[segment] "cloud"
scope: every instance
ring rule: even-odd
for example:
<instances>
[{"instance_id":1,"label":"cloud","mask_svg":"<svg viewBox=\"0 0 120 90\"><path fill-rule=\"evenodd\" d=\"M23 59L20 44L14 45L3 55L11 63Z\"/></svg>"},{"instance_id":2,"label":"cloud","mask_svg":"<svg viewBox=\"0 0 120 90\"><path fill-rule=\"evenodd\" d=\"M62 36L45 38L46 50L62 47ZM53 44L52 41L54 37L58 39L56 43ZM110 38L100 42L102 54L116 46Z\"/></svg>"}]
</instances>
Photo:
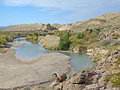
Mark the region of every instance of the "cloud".
<instances>
[{"instance_id":1,"label":"cloud","mask_svg":"<svg viewBox=\"0 0 120 90\"><path fill-rule=\"evenodd\" d=\"M77 19L75 20L87 17L100 15L104 13L114 12L118 12L120 10L119 3L120 5L120 0L4 0L0 0L0 4L1 2L2 1L2 4L8 6L30 6L40 8L40 11L45 12L46 12L50 15L58 14L63 13L67 13L69 14L65 14L64 18L67 19L65 18L72 19Z\"/></svg>"},{"instance_id":2,"label":"cloud","mask_svg":"<svg viewBox=\"0 0 120 90\"><path fill-rule=\"evenodd\" d=\"M74 10L87 9L85 8L91 9L105 7L119 3L120 3L120 0L0 0L3 1L4 5L11 6L31 6L38 7L53 8L51 9L55 8L65 10Z\"/></svg>"},{"instance_id":3,"label":"cloud","mask_svg":"<svg viewBox=\"0 0 120 90\"><path fill-rule=\"evenodd\" d=\"M79 8L80 9L81 8L88 7L92 7L99 4L96 3L97 0L96 0L92 0L92 4L91 1L87 0L3 0L5 5L10 6L23 6L21 5L26 6L27 4L27 6L42 7L55 8L67 10L75 10ZM94 4L94 1L96 2ZM101 3L100 1L99 3Z\"/></svg>"}]
</instances>

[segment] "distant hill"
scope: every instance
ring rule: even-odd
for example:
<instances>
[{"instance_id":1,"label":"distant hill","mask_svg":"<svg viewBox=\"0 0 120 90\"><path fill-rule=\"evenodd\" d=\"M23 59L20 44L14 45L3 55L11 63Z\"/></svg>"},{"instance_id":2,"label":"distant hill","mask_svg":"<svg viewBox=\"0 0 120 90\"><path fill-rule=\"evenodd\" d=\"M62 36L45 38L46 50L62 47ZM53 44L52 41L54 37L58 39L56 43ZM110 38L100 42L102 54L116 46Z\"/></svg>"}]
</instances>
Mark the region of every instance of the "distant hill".
<instances>
[{"instance_id":1,"label":"distant hill","mask_svg":"<svg viewBox=\"0 0 120 90\"><path fill-rule=\"evenodd\" d=\"M32 31L47 30L66 30L79 31L88 29L92 29L105 28L116 27L116 28L120 26L120 13L112 13L108 14L105 14L101 16L99 16L95 18L84 21L77 22L69 24L23 24L11 26L5 27L4 28L0 27L2 28L1 31Z\"/></svg>"},{"instance_id":2,"label":"distant hill","mask_svg":"<svg viewBox=\"0 0 120 90\"><path fill-rule=\"evenodd\" d=\"M45 30L55 30L57 29L49 24L21 24L19 25L9 26L1 30L4 31L32 31Z\"/></svg>"}]
</instances>

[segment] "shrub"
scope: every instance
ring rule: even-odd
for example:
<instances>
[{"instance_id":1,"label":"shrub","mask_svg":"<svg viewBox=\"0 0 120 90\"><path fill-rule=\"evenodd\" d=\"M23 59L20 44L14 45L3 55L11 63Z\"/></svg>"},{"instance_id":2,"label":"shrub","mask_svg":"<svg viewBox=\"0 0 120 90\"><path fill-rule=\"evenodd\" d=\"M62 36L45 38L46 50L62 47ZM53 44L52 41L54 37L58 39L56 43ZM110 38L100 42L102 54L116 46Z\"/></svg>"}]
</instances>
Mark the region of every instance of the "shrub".
<instances>
[{"instance_id":1,"label":"shrub","mask_svg":"<svg viewBox=\"0 0 120 90\"><path fill-rule=\"evenodd\" d=\"M76 38L81 39L82 39L86 36L82 33L80 33L76 35Z\"/></svg>"},{"instance_id":2,"label":"shrub","mask_svg":"<svg viewBox=\"0 0 120 90\"><path fill-rule=\"evenodd\" d=\"M0 41L0 45L4 45L4 42Z\"/></svg>"},{"instance_id":3,"label":"shrub","mask_svg":"<svg viewBox=\"0 0 120 90\"><path fill-rule=\"evenodd\" d=\"M112 82L114 86L120 86L120 74L116 74L118 75L112 75L110 78L111 83Z\"/></svg>"},{"instance_id":4,"label":"shrub","mask_svg":"<svg viewBox=\"0 0 120 90\"><path fill-rule=\"evenodd\" d=\"M70 43L69 37L69 33L68 32L64 32L62 36L60 38L60 48L59 46L60 50L68 50Z\"/></svg>"},{"instance_id":5,"label":"shrub","mask_svg":"<svg viewBox=\"0 0 120 90\"><path fill-rule=\"evenodd\" d=\"M27 37L27 41L33 43L34 44L38 43L37 40L38 40L38 36L35 34L31 34Z\"/></svg>"}]
</instances>

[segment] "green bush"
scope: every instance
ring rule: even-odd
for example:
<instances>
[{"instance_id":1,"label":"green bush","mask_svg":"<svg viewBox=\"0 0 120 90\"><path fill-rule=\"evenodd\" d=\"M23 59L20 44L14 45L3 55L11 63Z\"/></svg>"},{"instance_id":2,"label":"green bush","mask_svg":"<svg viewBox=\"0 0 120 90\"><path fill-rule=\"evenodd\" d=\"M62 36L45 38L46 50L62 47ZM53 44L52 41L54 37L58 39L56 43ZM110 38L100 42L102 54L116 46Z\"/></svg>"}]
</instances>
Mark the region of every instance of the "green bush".
<instances>
[{"instance_id":1,"label":"green bush","mask_svg":"<svg viewBox=\"0 0 120 90\"><path fill-rule=\"evenodd\" d=\"M62 50L68 50L70 43L69 37L69 33L68 32L64 32L62 36L60 38L60 45L59 49Z\"/></svg>"},{"instance_id":2,"label":"green bush","mask_svg":"<svg viewBox=\"0 0 120 90\"><path fill-rule=\"evenodd\" d=\"M38 40L38 36L35 34L31 34L27 37L27 41L33 43L34 44L38 43L37 40Z\"/></svg>"},{"instance_id":3,"label":"green bush","mask_svg":"<svg viewBox=\"0 0 120 90\"><path fill-rule=\"evenodd\" d=\"M112 82L114 86L120 86L120 74L116 74L118 75L114 75L110 77L110 81Z\"/></svg>"},{"instance_id":4,"label":"green bush","mask_svg":"<svg viewBox=\"0 0 120 90\"><path fill-rule=\"evenodd\" d=\"M4 42L0 41L0 45L4 45Z\"/></svg>"},{"instance_id":5,"label":"green bush","mask_svg":"<svg viewBox=\"0 0 120 90\"><path fill-rule=\"evenodd\" d=\"M76 38L78 39L82 39L86 36L82 33L80 33L76 35Z\"/></svg>"}]
</instances>

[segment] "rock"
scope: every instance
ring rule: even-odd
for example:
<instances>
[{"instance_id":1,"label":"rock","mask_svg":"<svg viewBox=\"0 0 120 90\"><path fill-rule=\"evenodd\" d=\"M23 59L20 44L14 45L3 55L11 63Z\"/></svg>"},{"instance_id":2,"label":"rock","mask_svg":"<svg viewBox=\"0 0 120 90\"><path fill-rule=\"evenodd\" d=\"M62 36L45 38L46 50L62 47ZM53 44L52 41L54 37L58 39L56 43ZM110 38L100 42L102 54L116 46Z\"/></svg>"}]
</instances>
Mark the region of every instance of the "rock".
<instances>
[{"instance_id":1,"label":"rock","mask_svg":"<svg viewBox=\"0 0 120 90\"><path fill-rule=\"evenodd\" d=\"M94 84L98 83L99 76L97 75L95 75L91 78L93 78L92 83Z\"/></svg>"},{"instance_id":2,"label":"rock","mask_svg":"<svg viewBox=\"0 0 120 90\"><path fill-rule=\"evenodd\" d=\"M52 86L52 88L56 86L60 87L58 84L62 85L59 83L62 82L66 80L67 79L67 75L64 73L60 76L59 77L58 73L55 73L52 75L55 80L54 81L50 86L51 88Z\"/></svg>"},{"instance_id":3,"label":"rock","mask_svg":"<svg viewBox=\"0 0 120 90\"><path fill-rule=\"evenodd\" d=\"M58 85L54 87L54 90L62 90L63 88L63 83L62 83L58 84Z\"/></svg>"},{"instance_id":4,"label":"rock","mask_svg":"<svg viewBox=\"0 0 120 90\"><path fill-rule=\"evenodd\" d=\"M100 88L100 90L105 90L105 87L101 87L103 88Z\"/></svg>"},{"instance_id":5,"label":"rock","mask_svg":"<svg viewBox=\"0 0 120 90\"><path fill-rule=\"evenodd\" d=\"M71 24L65 24L61 25L62 26L58 29L61 31L63 31L70 30Z\"/></svg>"},{"instance_id":6,"label":"rock","mask_svg":"<svg viewBox=\"0 0 120 90\"><path fill-rule=\"evenodd\" d=\"M101 77L98 81L99 86L101 87L105 87L107 84L106 79L110 74L111 76L111 72L109 71L107 71L103 73Z\"/></svg>"},{"instance_id":7,"label":"rock","mask_svg":"<svg viewBox=\"0 0 120 90\"><path fill-rule=\"evenodd\" d=\"M63 86L63 90L83 90L84 86L85 85L73 84L66 84L64 85Z\"/></svg>"},{"instance_id":8,"label":"rock","mask_svg":"<svg viewBox=\"0 0 120 90\"><path fill-rule=\"evenodd\" d=\"M79 48L76 48L76 47L71 50L75 53L79 53Z\"/></svg>"},{"instance_id":9,"label":"rock","mask_svg":"<svg viewBox=\"0 0 120 90\"><path fill-rule=\"evenodd\" d=\"M112 39L114 40L106 40L102 42L102 45L113 45L120 44L120 40Z\"/></svg>"},{"instance_id":10,"label":"rock","mask_svg":"<svg viewBox=\"0 0 120 90\"><path fill-rule=\"evenodd\" d=\"M98 83L100 87L105 87L106 86L105 79L104 77L103 77L99 79Z\"/></svg>"},{"instance_id":11,"label":"rock","mask_svg":"<svg viewBox=\"0 0 120 90\"><path fill-rule=\"evenodd\" d=\"M88 85L82 90L99 90L99 88L98 84L90 84L92 85Z\"/></svg>"},{"instance_id":12,"label":"rock","mask_svg":"<svg viewBox=\"0 0 120 90\"><path fill-rule=\"evenodd\" d=\"M86 74L85 70L82 71L78 74L74 76L74 77L70 79L70 82L73 84L81 84L85 83L85 80L87 76L87 72Z\"/></svg>"},{"instance_id":13,"label":"rock","mask_svg":"<svg viewBox=\"0 0 120 90\"><path fill-rule=\"evenodd\" d=\"M67 78L67 76L64 72L59 78L60 82L62 82L66 80Z\"/></svg>"},{"instance_id":14,"label":"rock","mask_svg":"<svg viewBox=\"0 0 120 90\"><path fill-rule=\"evenodd\" d=\"M43 30L57 30L57 28L53 27L49 24L44 24L44 25L42 29Z\"/></svg>"},{"instance_id":15,"label":"rock","mask_svg":"<svg viewBox=\"0 0 120 90\"><path fill-rule=\"evenodd\" d=\"M118 87L114 88L108 88L103 90L120 90L120 88Z\"/></svg>"},{"instance_id":16,"label":"rock","mask_svg":"<svg viewBox=\"0 0 120 90\"><path fill-rule=\"evenodd\" d=\"M53 88L59 84L58 80L56 80L48 87Z\"/></svg>"},{"instance_id":17,"label":"rock","mask_svg":"<svg viewBox=\"0 0 120 90\"><path fill-rule=\"evenodd\" d=\"M75 53L86 53L87 52L87 48L86 47L77 45L78 46L71 47L71 50Z\"/></svg>"},{"instance_id":18,"label":"rock","mask_svg":"<svg viewBox=\"0 0 120 90\"><path fill-rule=\"evenodd\" d=\"M112 74L120 74L120 70L114 70L113 69Z\"/></svg>"}]
</instances>

